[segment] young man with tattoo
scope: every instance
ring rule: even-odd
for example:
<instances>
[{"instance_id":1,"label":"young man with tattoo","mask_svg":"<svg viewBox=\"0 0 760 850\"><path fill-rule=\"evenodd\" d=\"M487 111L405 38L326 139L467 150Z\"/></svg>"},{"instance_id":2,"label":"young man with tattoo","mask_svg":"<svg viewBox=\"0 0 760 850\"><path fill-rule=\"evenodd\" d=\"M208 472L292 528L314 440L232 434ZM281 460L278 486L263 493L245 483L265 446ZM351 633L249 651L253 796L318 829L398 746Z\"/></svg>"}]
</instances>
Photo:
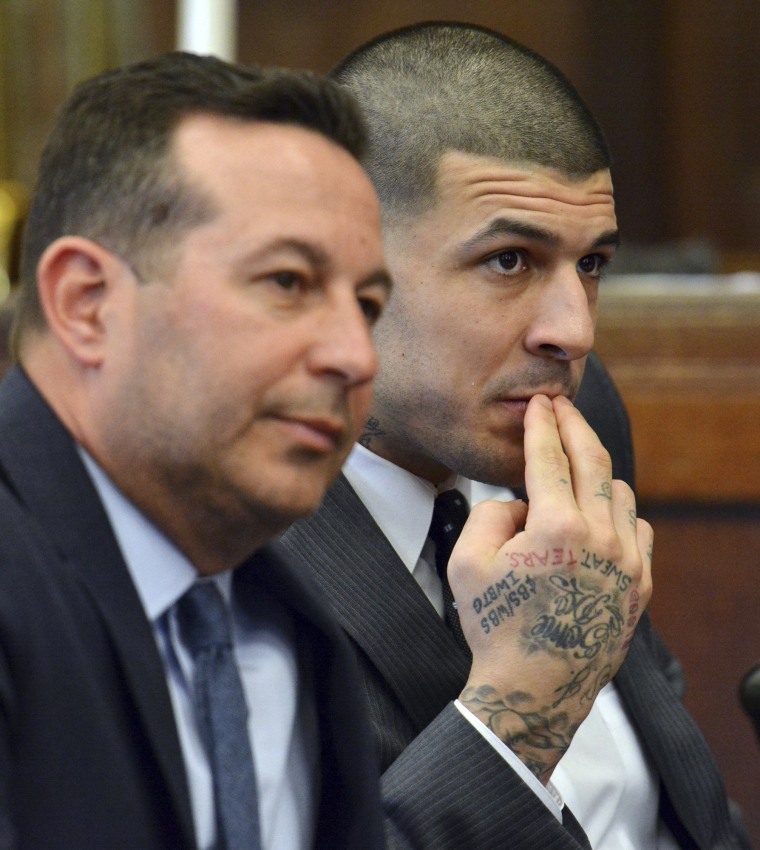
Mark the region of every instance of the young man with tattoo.
<instances>
[{"instance_id":1,"label":"young man with tattoo","mask_svg":"<svg viewBox=\"0 0 760 850\"><path fill-rule=\"evenodd\" d=\"M381 364L369 426L319 512L287 532L285 542L312 568L356 647L381 763L390 847L436 850L482 848L735 848L743 846L731 821L723 785L703 739L678 699L679 669L642 614L651 593L651 528L636 517L633 491L612 474L610 455L573 404L583 373L593 342L599 281L619 242L607 148L601 131L569 82L544 59L496 33L465 25L427 24L393 32L355 51L334 74L359 97L369 121L370 143L365 163L381 198L386 255L395 283L394 299L374 331ZM467 501L473 506L446 572L440 569ZM524 483L530 503L503 500Z\"/></svg>"}]
</instances>

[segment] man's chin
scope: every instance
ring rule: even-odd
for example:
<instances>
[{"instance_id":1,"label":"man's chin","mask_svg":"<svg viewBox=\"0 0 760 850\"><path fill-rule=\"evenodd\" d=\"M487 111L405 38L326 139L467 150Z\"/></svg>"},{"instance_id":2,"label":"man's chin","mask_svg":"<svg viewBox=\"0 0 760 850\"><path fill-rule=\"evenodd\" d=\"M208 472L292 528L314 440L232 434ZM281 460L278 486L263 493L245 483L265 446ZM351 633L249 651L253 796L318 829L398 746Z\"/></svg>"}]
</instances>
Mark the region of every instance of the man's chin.
<instances>
[{"instance_id":1,"label":"man's chin","mask_svg":"<svg viewBox=\"0 0 760 850\"><path fill-rule=\"evenodd\" d=\"M333 479L331 476L329 480L322 479L319 483L313 482L303 482L292 489L283 489L276 493L272 493L269 500L260 506L265 518L265 522L272 527L276 527L279 534L295 522L310 516L318 510Z\"/></svg>"},{"instance_id":2,"label":"man's chin","mask_svg":"<svg viewBox=\"0 0 760 850\"><path fill-rule=\"evenodd\" d=\"M525 460L523 451L522 440L520 446L511 445L505 450L502 446L490 447L489 451L478 454L463 455L453 467L464 477L492 486L512 489L524 486L525 474Z\"/></svg>"}]
</instances>

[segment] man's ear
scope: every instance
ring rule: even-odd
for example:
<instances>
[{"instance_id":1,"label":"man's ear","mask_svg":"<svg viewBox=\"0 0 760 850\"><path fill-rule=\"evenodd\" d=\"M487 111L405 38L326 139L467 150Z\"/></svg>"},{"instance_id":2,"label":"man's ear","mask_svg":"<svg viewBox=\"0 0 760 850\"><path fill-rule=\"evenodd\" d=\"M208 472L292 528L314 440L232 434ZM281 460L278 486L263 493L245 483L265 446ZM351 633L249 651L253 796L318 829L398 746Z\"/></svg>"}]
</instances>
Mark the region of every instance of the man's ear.
<instances>
[{"instance_id":1,"label":"man's ear","mask_svg":"<svg viewBox=\"0 0 760 850\"><path fill-rule=\"evenodd\" d=\"M50 330L73 357L86 366L98 366L102 361L105 338L103 311L112 292L115 276L124 273L124 264L113 254L95 242L79 236L64 236L50 244L39 261L37 272L39 298Z\"/></svg>"}]
</instances>

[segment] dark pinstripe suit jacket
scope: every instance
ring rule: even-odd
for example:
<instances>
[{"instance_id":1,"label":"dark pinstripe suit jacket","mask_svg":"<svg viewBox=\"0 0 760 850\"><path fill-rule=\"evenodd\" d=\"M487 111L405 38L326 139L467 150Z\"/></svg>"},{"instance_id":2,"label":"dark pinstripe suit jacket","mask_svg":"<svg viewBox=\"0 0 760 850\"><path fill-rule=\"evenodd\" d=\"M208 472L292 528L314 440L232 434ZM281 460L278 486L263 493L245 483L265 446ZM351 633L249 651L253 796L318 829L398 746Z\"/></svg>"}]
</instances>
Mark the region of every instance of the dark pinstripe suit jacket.
<instances>
[{"instance_id":1,"label":"dark pinstripe suit jacket","mask_svg":"<svg viewBox=\"0 0 760 850\"><path fill-rule=\"evenodd\" d=\"M383 768L383 792L390 847L420 850L469 850L489 848L578 850L585 843L559 824L543 804L457 711L452 702L463 688L469 669L467 660L348 482L340 477L316 515L297 524L282 537L287 547L305 562L331 600L342 625L355 646L368 699L374 740ZM684 848L723 849L742 847L731 826L723 784L705 741L680 701L681 673L645 615L616 683L636 731L663 783L661 813ZM632 481L633 463L627 415L604 369L596 358L590 360L579 403L614 457L615 475Z\"/></svg>"}]
</instances>

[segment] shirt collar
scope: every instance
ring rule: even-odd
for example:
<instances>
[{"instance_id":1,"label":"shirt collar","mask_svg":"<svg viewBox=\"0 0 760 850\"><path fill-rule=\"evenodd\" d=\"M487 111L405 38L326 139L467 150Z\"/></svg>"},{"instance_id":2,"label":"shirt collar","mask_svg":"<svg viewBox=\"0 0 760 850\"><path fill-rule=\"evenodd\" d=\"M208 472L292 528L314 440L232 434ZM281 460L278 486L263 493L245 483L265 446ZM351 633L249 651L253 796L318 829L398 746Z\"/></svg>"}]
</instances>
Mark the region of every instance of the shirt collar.
<instances>
[{"instance_id":1,"label":"shirt collar","mask_svg":"<svg viewBox=\"0 0 760 850\"><path fill-rule=\"evenodd\" d=\"M472 481L461 476L454 476L438 487L357 444L352 451L343 468L343 473L407 568L412 572L420 557L431 523L435 498L438 493L455 487L460 490L471 506L487 499L513 500L514 496L510 490Z\"/></svg>"},{"instance_id":2,"label":"shirt collar","mask_svg":"<svg viewBox=\"0 0 760 850\"><path fill-rule=\"evenodd\" d=\"M197 578L197 571L183 553L120 492L103 470L85 450L79 447L80 454L106 511L128 569L149 620L154 622L179 599Z\"/></svg>"}]
</instances>

